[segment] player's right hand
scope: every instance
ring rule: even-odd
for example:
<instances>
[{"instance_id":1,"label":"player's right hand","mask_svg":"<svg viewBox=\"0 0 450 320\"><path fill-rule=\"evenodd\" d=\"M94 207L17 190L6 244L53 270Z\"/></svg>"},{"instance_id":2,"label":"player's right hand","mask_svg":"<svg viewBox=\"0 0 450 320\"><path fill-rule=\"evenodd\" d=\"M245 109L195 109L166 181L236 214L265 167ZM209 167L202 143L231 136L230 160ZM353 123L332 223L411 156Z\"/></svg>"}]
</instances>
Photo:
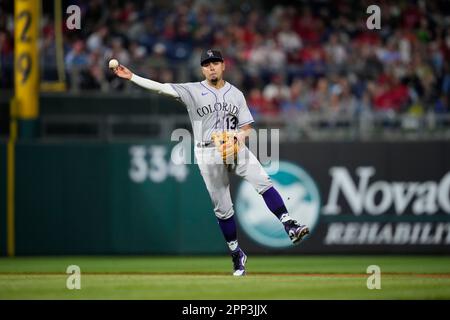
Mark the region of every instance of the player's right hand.
<instances>
[{"instance_id":1,"label":"player's right hand","mask_svg":"<svg viewBox=\"0 0 450 320\"><path fill-rule=\"evenodd\" d=\"M130 80L132 76L132 72L129 69L122 65L119 65L117 68L113 69L113 72L119 77Z\"/></svg>"}]
</instances>

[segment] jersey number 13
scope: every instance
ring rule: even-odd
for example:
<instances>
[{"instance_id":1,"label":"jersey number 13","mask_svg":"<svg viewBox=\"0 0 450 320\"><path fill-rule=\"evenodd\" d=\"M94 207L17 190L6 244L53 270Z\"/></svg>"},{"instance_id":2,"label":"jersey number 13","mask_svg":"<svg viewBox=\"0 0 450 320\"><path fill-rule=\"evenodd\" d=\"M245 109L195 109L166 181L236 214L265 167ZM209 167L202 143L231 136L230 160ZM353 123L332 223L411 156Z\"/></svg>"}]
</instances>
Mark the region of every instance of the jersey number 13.
<instances>
[{"instance_id":1,"label":"jersey number 13","mask_svg":"<svg viewBox=\"0 0 450 320\"><path fill-rule=\"evenodd\" d=\"M237 117L233 116L229 117L226 118L226 123L227 129L236 129L237 125Z\"/></svg>"}]
</instances>

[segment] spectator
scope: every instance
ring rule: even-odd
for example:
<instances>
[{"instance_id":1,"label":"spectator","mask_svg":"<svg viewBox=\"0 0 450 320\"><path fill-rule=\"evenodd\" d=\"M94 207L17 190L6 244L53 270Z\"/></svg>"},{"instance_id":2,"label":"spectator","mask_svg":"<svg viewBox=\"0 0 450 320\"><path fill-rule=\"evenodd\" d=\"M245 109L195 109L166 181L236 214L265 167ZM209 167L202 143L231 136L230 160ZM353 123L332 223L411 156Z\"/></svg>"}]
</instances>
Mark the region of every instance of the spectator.
<instances>
[{"instance_id":1,"label":"spectator","mask_svg":"<svg viewBox=\"0 0 450 320\"><path fill-rule=\"evenodd\" d=\"M75 68L82 68L88 66L89 62L88 55L85 49L84 41L80 40L76 40L71 49L68 53L65 59L65 64L67 69L69 70Z\"/></svg>"},{"instance_id":2,"label":"spectator","mask_svg":"<svg viewBox=\"0 0 450 320\"><path fill-rule=\"evenodd\" d=\"M310 105L310 111L326 114L327 110L330 105L331 99L329 89L329 82L327 78L322 77L318 79L314 90L312 94Z\"/></svg>"},{"instance_id":3,"label":"spectator","mask_svg":"<svg viewBox=\"0 0 450 320\"><path fill-rule=\"evenodd\" d=\"M308 105L308 101L307 94L305 91L305 83L300 79L295 79L290 88L290 95L288 99L283 99L281 103L282 112L289 118L294 117L303 112L307 111Z\"/></svg>"},{"instance_id":4,"label":"spectator","mask_svg":"<svg viewBox=\"0 0 450 320\"><path fill-rule=\"evenodd\" d=\"M157 80L170 79L175 82L201 79L198 66L199 52L205 48L220 48L225 53L230 82L241 85L254 103L254 111L263 114L290 113L297 109L327 114L352 114L363 106L366 111L407 112L411 106L422 106L435 112L446 110L450 99L450 76L448 62L450 58L450 34L448 27L449 6L442 2L430 4L420 1L382 2L383 27L380 32L368 31L357 12L364 12L364 4L354 3L354 7L343 1L325 7L322 2L307 1L297 6L277 4L268 10L253 0L243 6L228 5L214 6L204 0L179 0L175 5L168 3L131 0L116 1L94 0L78 0L82 13L82 31L64 30L65 59L68 81L71 86L85 90L119 90L127 89L116 80L109 82L111 72L104 66L112 56L125 65L129 65L137 72ZM11 88L13 84L13 53L14 17L11 6L1 5L3 10L0 18L1 88ZM43 6L41 57L43 79L51 79L56 66L53 15L48 6Z\"/></svg>"},{"instance_id":5,"label":"spectator","mask_svg":"<svg viewBox=\"0 0 450 320\"><path fill-rule=\"evenodd\" d=\"M248 99L248 106L252 114L256 116L257 117L263 115L267 106L267 102L263 95L262 94L261 90L257 88L253 88L250 92Z\"/></svg>"},{"instance_id":6,"label":"spectator","mask_svg":"<svg viewBox=\"0 0 450 320\"><path fill-rule=\"evenodd\" d=\"M94 32L88 37L86 44L87 49L90 51L95 51L99 50L103 53L106 49L106 45L105 40L108 34L108 29L106 26L102 25Z\"/></svg>"},{"instance_id":7,"label":"spectator","mask_svg":"<svg viewBox=\"0 0 450 320\"><path fill-rule=\"evenodd\" d=\"M264 98L269 102L278 105L281 101L289 99L290 95L290 91L288 86L284 84L282 77L278 74L276 74L271 77L272 81L264 88L263 93Z\"/></svg>"}]
</instances>

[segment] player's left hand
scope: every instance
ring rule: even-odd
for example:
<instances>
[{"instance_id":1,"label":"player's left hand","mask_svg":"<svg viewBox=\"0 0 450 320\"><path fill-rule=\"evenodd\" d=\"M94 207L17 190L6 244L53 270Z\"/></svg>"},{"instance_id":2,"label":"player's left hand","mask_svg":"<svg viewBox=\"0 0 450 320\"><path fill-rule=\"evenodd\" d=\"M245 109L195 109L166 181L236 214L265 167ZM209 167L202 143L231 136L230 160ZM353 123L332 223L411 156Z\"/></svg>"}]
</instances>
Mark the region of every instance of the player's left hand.
<instances>
[{"instance_id":1,"label":"player's left hand","mask_svg":"<svg viewBox=\"0 0 450 320\"><path fill-rule=\"evenodd\" d=\"M217 149L221 155L224 164L232 164L236 162L238 153L240 148L240 142L237 137L237 133L230 131L224 131L222 132L214 132L211 137L214 142Z\"/></svg>"}]
</instances>

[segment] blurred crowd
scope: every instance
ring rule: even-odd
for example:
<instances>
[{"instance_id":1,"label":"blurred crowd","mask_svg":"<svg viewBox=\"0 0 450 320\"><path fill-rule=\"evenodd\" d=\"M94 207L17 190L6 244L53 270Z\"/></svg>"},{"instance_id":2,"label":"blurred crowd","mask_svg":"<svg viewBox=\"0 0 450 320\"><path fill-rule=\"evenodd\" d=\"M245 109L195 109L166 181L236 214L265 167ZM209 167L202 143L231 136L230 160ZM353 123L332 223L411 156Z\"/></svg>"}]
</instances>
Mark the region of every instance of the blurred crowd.
<instances>
[{"instance_id":1,"label":"blurred crowd","mask_svg":"<svg viewBox=\"0 0 450 320\"><path fill-rule=\"evenodd\" d=\"M296 1L295 5L258 1L224 1L192 0L170 1L92 0L63 1L64 5L77 4L81 9L81 30L69 30L63 25L65 71L69 88L73 90L132 91L140 89L114 77L107 68L107 61L113 57L139 75L163 82L185 82L201 80L199 61L202 50L212 48L221 50L226 59L226 79L244 92L254 115L272 115L308 112L335 115L352 115L363 112L376 111L390 113L449 113L450 89L450 1ZM43 9L41 51L42 78L53 81L56 76L55 34L52 9L48 2ZM0 19L1 87L12 86L13 33L12 14L2 14ZM368 30L366 23L368 17L367 6L377 4L381 10L381 30Z\"/></svg>"}]
</instances>

